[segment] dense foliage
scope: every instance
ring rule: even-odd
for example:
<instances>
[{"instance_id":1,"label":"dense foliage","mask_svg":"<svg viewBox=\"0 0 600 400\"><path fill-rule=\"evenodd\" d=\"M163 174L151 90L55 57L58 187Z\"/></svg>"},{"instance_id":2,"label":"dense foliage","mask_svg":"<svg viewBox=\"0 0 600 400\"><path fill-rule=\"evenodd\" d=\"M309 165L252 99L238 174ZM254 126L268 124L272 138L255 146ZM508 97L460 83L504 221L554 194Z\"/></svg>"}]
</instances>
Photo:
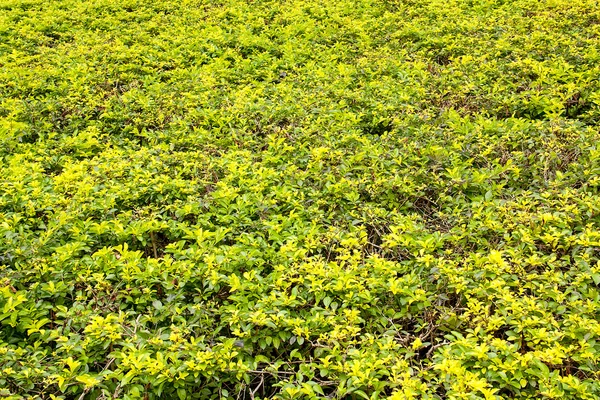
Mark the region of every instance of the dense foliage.
<instances>
[{"instance_id":1,"label":"dense foliage","mask_svg":"<svg viewBox=\"0 0 600 400\"><path fill-rule=\"evenodd\" d=\"M0 0L0 397L50 399L366 398L423 399L600 399L600 133L600 9L597 0Z\"/></svg>"}]
</instances>

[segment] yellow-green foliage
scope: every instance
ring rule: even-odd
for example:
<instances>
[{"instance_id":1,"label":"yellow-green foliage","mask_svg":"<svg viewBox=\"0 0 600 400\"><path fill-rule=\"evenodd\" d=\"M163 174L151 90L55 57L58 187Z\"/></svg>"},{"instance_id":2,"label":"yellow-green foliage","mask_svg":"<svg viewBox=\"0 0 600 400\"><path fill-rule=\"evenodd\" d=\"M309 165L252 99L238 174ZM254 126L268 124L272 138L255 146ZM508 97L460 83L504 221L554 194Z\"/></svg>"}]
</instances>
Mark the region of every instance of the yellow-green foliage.
<instances>
[{"instance_id":1,"label":"yellow-green foliage","mask_svg":"<svg viewBox=\"0 0 600 400\"><path fill-rule=\"evenodd\" d=\"M334 398L369 399L600 399L600 133L600 5L589 0L0 0L0 396L12 399Z\"/></svg>"}]
</instances>

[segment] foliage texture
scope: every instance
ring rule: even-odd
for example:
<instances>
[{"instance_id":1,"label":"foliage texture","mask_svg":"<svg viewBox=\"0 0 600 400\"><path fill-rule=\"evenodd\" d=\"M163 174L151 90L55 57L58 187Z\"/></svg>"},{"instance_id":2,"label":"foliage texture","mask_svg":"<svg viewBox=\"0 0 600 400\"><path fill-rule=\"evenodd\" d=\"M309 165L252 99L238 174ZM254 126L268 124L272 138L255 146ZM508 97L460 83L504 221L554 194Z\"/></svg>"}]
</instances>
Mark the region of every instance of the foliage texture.
<instances>
[{"instance_id":1,"label":"foliage texture","mask_svg":"<svg viewBox=\"0 0 600 400\"><path fill-rule=\"evenodd\" d=\"M591 0L0 0L0 396L10 399L217 399L299 398L398 399L600 399L600 81L600 6Z\"/></svg>"}]
</instances>

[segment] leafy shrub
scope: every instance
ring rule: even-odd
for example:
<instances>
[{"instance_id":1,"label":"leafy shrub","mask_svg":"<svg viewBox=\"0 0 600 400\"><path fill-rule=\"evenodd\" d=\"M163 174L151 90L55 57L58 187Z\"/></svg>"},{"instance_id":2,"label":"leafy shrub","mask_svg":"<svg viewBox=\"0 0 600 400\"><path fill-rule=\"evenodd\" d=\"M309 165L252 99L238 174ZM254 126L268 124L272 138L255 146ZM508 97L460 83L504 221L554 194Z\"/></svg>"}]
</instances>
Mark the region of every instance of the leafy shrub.
<instances>
[{"instance_id":1,"label":"leafy shrub","mask_svg":"<svg viewBox=\"0 0 600 400\"><path fill-rule=\"evenodd\" d=\"M0 0L0 396L12 399L193 398L600 399L600 217L599 84L600 12L594 0L438 1L406 0L288 1Z\"/></svg>"}]
</instances>

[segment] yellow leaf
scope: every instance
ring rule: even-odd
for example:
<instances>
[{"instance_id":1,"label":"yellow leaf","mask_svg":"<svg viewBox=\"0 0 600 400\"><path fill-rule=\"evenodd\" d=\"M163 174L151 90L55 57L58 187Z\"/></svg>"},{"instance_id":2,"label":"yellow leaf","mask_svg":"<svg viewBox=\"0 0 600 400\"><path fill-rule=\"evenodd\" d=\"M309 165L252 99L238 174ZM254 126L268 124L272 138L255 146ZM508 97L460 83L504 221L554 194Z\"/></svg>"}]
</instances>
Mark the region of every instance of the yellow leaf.
<instances>
[{"instance_id":1,"label":"yellow leaf","mask_svg":"<svg viewBox=\"0 0 600 400\"><path fill-rule=\"evenodd\" d=\"M76 377L76 381L83 383L85 386L85 388L89 388L93 387L99 383L101 381L96 377L94 377L88 374L85 374L80 376Z\"/></svg>"}]
</instances>

